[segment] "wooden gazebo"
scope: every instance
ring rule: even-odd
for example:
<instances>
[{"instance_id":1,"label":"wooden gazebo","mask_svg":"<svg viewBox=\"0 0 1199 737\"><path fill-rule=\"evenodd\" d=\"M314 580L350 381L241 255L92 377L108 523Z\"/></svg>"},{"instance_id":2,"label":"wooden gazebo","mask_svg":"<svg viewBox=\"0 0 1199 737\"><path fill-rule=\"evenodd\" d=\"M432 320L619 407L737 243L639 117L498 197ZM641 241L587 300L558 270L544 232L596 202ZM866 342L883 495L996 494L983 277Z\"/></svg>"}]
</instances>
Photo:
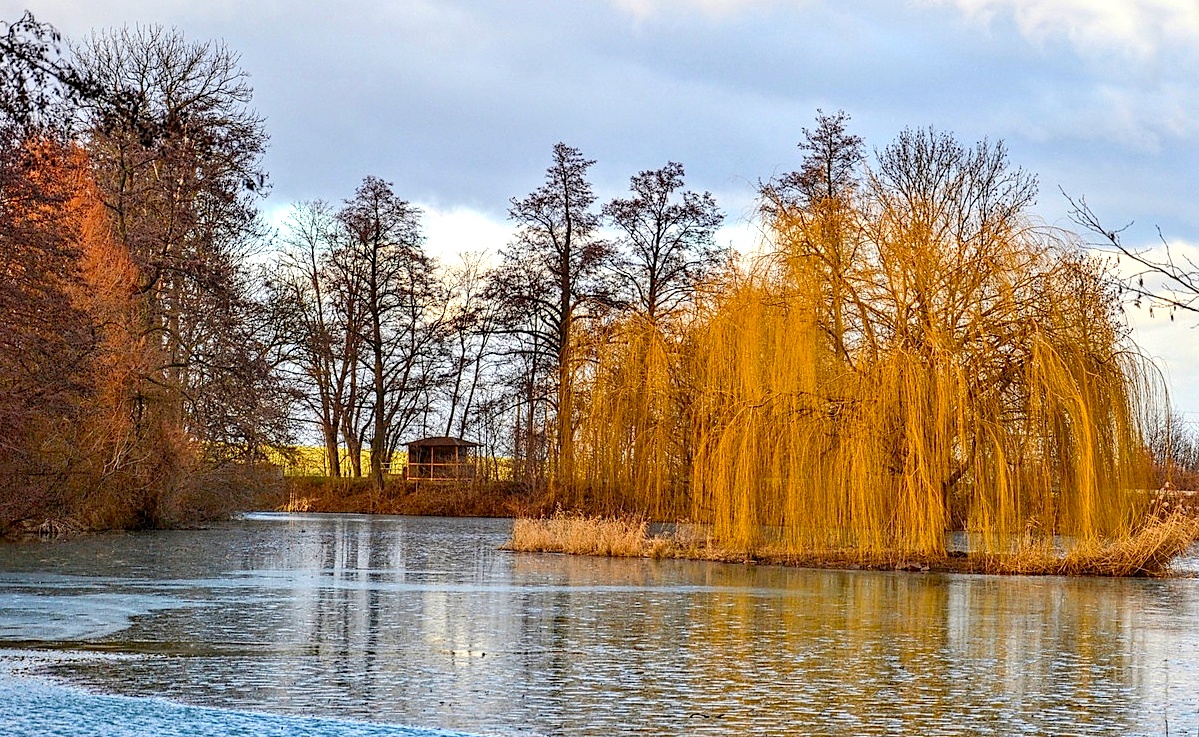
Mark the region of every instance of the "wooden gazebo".
<instances>
[{"instance_id":1,"label":"wooden gazebo","mask_svg":"<svg viewBox=\"0 0 1199 737\"><path fill-rule=\"evenodd\" d=\"M408 461L404 476L409 479L472 479L475 474L475 450L479 444L459 438L449 437L429 437L408 443Z\"/></svg>"}]
</instances>

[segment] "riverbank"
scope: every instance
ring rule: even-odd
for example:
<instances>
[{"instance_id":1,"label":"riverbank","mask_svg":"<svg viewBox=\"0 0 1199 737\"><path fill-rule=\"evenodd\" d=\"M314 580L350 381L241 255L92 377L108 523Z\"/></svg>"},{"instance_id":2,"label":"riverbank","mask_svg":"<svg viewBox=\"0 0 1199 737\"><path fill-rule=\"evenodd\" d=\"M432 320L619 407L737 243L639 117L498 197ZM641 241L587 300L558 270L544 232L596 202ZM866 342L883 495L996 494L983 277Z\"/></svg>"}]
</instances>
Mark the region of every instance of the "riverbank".
<instances>
[{"instance_id":1,"label":"riverbank","mask_svg":"<svg viewBox=\"0 0 1199 737\"><path fill-rule=\"evenodd\" d=\"M905 554L870 555L850 550L831 550L801 554L768 545L752 551L730 549L715 542L702 525L678 524L659 534L651 534L645 519L590 516L559 512L547 517L526 517L515 520L512 537L505 549L522 552L551 552L618 557L669 558L821 568L1032 575L1120 576L1169 576L1171 562L1185 552L1199 537L1199 518L1178 511L1154 518L1135 534L1126 539L1079 545L1062 554L1049 543L1028 545L1015 552L1002 554L952 551L942 557Z\"/></svg>"},{"instance_id":2,"label":"riverbank","mask_svg":"<svg viewBox=\"0 0 1199 737\"><path fill-rule=\"evenodd\" d=\"M200 528L245 510L272 509L288 497L290 486L272 467L227 464L219 467L193 469L186 474L180 473L182 480L163 491L152 492L143 487L113 483L96 485L68 493L63 490L17 512L6 510L0 497L0 540L59 539L92 533Z\"/></svg>"},{"instance_id":3,"label":"riverbank","mask_svg":"<svg viewBox=\"0 0 1199 737\"><path fill-rule=\"evenodd\" d=\"M256 500L258 509L291 512L344 513L463 517L530 517L543 515L552 509L545 493L518 483L503 481L437 481L388 478L381 493L375 489L369 478L336 478L313 476L309 477L289 477L273 495L265 495Z\"/></svg>"}]
</instances>

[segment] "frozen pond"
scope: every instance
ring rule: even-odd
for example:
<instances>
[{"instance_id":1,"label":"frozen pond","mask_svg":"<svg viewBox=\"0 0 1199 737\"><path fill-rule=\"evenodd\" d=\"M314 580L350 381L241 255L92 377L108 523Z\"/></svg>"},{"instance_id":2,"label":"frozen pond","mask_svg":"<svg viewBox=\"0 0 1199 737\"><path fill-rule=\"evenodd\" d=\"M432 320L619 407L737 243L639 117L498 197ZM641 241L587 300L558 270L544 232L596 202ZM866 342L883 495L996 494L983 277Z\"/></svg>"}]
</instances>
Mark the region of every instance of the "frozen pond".
<instances>
[{"instance_id":1,"label":"frozen pond","mask_svg":"<svg viewBox=\"0 0 1199 737\"><path fill-rule=\"evenodd\" d=\"M1196 735L1199 731L1199 579L1141 580L1034 578L806 570L673 561L619 560L499 552L511 522L499 520L257 514L207 530L95 536L62 542L0 546L0 733L24 735L358 735L881 734Z\"/></svg>"}]
</instances>

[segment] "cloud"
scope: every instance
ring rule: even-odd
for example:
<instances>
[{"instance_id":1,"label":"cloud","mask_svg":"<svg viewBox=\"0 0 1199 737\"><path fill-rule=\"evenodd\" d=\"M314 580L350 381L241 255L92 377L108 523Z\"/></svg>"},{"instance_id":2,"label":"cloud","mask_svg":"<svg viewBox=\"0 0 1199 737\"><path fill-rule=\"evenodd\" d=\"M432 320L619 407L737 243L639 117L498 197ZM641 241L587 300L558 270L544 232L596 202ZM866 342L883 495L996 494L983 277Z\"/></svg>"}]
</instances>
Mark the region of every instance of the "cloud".
<instances>
[{"instance_id":1,"label":"cloud","mask_svg":"<svg viewBox=\"0 0 1199 737\"><path fill-rule=\"evenodd\" d=\"M462 206L446 208L417 203L423 211L423 224L427 251L444 262L453 262L458 255L470 252L484 254L493 260L512 238L515 228L508 222L498 220L486 213Z\"/></svg>"},{"instance_id":2,"label":"cloud","mask_svg":"<svg viewBox=\"0 0 1199 737\"><path fill-rule=\"evenodd\" d=\"M1092 53L1118 52L1124 55L1143 58L1154 56L1166 45L1185 45L1199 41L1199 3L1190 0L1031 0L932 0L932 4L956 6L968 19L990 25L998 19L1010 19L1024 38L1037 43L1049 43L1064 36L1079 52Z\"/></svg>"}]
</instances>

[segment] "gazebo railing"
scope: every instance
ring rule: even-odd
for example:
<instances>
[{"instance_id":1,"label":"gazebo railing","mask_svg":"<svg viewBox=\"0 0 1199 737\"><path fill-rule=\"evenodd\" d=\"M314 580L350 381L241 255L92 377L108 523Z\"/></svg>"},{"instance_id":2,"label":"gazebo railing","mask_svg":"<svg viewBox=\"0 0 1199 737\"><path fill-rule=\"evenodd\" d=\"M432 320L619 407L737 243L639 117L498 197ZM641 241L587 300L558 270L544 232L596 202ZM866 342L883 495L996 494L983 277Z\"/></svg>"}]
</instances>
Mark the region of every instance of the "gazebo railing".
<instances>
[{"instance_id":1,"label":"gazebo railing","mask_svg":"<svg viewBox=\"0 0 1199 737\"><path fill-rule=\"evenodd\" d=\"M475 475L475 465L474 460L469 461L447 462L408 462L405 476L410 479L443 479L470 478ZM444 469L448 472L439 472L439 469Z\"/></svg>"}]
</instances>

